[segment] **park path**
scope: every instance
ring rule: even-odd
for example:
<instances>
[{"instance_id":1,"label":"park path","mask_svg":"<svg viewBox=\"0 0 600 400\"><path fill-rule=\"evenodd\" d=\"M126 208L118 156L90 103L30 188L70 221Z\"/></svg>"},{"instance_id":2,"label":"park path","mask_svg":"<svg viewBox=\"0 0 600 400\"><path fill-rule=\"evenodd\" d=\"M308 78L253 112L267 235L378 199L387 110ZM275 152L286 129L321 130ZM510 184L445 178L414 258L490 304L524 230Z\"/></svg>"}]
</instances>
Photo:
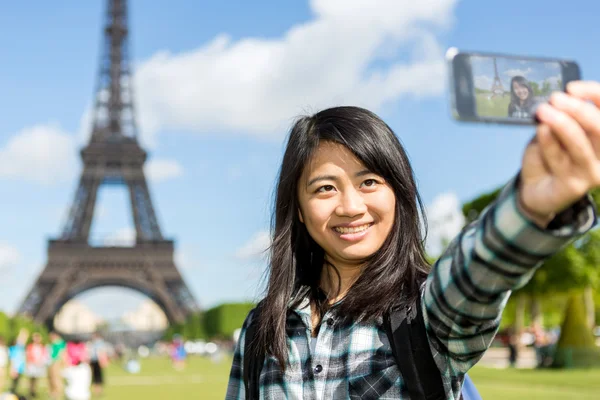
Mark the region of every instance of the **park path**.
<instances>
[{"instance_id":1,"label":"park path","mask_svg":"<svg viewBox=\"0 0 600 400\"><path fill-rule=\"evenodd\" d=\"M509 353L507 348L489 348L477 365L494 368L505 368L509 367L508 358ZM516 367L519 368L535 368L536 364L536 359L534 350L529 347L520 349Z\"/></svg>"}]
</instances>

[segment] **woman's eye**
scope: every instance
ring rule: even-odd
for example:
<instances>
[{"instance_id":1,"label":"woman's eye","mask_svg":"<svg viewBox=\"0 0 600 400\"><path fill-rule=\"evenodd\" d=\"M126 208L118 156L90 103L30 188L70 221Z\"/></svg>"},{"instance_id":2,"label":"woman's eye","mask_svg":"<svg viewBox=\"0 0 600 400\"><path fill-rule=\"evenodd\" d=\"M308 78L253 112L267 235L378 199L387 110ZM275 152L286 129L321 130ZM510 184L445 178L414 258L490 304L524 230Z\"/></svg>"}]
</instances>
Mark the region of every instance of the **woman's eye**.
<instances>
[{"instance_id":1,"label":"woman's eye","mask_svg":"<svg viewBox=\"0 0 600 400\"><path fill-rule=\"evenodd\" d=\"M374 179L368 179L363 182L363 185L367 187L371 187L375 186L378 182Z\"/></svg>"},{"instance_id":2,"label":"woman's eye","mask_svg":"<svg viewBox=\"0 0 600 400\"><path fill-rule=\"evenodd\" d=\"M327 185L323 186L318 189L317 188L317 192L329 192L335 189L332 185Z\"/></svg>"}]
</instances>

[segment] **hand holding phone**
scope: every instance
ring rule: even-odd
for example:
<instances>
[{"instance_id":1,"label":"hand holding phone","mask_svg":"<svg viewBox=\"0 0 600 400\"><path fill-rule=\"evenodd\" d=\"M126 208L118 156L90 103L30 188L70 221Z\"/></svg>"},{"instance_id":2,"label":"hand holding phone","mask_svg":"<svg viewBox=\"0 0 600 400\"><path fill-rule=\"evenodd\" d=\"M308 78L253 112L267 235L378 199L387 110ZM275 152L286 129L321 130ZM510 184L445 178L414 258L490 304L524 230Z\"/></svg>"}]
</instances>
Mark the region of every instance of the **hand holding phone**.
<instances>
[{"instance_id":1,"label":"hand holding phone","mask_svg":"<svg viewBox=\"0 0 600 400\"><path fill-rule=\"evenodd\" d=\"M457 119L462 121L524 125L536 124L535 113L540 104L547 103L552 92L564 91L568 82L581 79L580 68L574 61L558 59L478 52L461 52L451 47L446 54L450 69L450 83L452 114Z\"/></svg>"},{"instance_id":2,"label":"hand holding phone","mask_svg":"<svg viewBox=\"0 0 600 400\"><path fill-rule=\"evenodd\" d=\"M589 204L585 197L586 193L600 187L600 83L579 81L570 83L566 93L559 92L553 93L548 104L541 104L537 113L539 121L536 130L536 137L528 145L523 156L519 182L519 203L528 213L539 226L543 227L558 214L575 203L582 201ZM589 206L586 222L593 223L595 219ZM578 223L582 222L581 218L577 218ZM567 223L576 223L574 219Z\"/></svg>"}]
</instances>

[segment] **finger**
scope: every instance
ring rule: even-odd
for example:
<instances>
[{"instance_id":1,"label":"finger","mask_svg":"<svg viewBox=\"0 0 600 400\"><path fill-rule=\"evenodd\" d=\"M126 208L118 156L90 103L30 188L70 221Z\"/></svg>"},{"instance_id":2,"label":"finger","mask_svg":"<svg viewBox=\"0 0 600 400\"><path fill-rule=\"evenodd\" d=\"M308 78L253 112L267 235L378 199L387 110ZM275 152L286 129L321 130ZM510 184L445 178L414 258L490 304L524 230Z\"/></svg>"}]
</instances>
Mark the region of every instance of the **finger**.
<instances>
[{"instance_id":1,"label":"finger","mask_svg":"<svg viewBox=\"0 0 600 400\"><path fill-rule=\"evenodd\" d=\"M548 125L551 129L552 133L564 148L569 156L575 163L588 169L592 167L597 160L590 141L582 127L571 117L566 113L555 108L548 104L541 104L537 110L537 115L540 121Z\"/></svg>"},{"instance_id":2,"label":"finger","mask_svg":"<svg viewBox=\"0 0 600 400\"><path fill-rule=\"evenodd\" d=\"M554 107L566 113L576 120L588 135L597 157L600 157L600 109L592 104L581 99L561 92L556 92L551 95L550 102Z\"/></svg>"},{"instance_id":3,"label":"finger","mask_svg":"<svg viewBox=\"0 0 600 400\"><path fill-rule=\"evenodd\" d=\"M561 175L568 171L571 163L570 157L561 145L559 141L553 134L550 127L545 124L540 124L537 129L536 136L545 166L555 175Z\"/></svg>"},{"instance_id":4,"label":"finger","mask_svg":"<svg viewBox=\"0 0 600 400\"><path fill-rule=\"evenodd\" d=\"M584 99L590 100L598 107L600 107L600 83L593 81L572 81L567 84L566 89L567 93L578 97Z\"/></svg>"}]
</instances>

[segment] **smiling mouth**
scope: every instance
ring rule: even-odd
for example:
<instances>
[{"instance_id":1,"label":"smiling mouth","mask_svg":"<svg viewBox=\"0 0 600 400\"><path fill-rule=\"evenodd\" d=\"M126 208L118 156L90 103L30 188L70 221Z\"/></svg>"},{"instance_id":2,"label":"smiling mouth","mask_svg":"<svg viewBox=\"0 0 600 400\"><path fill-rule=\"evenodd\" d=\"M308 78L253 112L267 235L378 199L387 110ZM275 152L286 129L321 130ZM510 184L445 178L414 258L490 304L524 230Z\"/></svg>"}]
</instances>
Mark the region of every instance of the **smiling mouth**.
<instances>
[{"instance_id":1,"label":"smiling mouth","mask_svg":"<svg viewBox=\"0 0 600 400\"><path fill-rule=\"evenodd\" d=\"M363 225L354 227L334 227L333 230L341 234L350 234L359 233L364 231L371 227L374 224L371 223Z\"/></svg>"}]
</instances>

